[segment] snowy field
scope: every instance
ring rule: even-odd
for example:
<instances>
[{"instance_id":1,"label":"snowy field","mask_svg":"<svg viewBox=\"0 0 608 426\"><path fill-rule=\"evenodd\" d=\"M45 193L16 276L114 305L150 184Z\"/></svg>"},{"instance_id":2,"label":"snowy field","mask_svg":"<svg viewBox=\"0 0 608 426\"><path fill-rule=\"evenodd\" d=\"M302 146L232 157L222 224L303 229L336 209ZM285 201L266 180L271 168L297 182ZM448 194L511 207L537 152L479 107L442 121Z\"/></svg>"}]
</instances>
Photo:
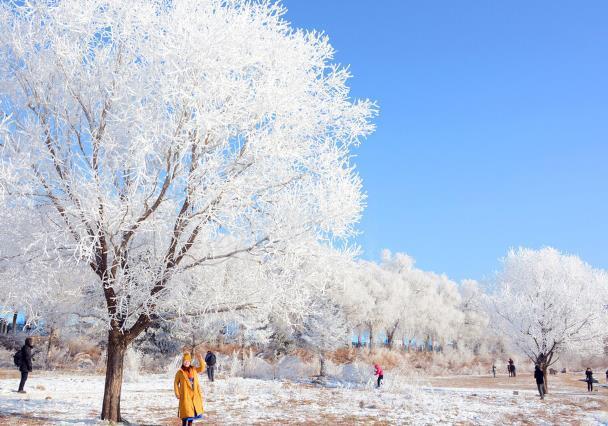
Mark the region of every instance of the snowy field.
<instances>
[{"instance_id":1,"label":"snowy field","mask_svg":"<svg viewBox=\"0 0 608 426\"><path fill-rule=\"evenodd\" d=\"M229 378L210 384L203 380L206 414L204 424L453 424L556 424L589 425L608 424L607 400L608 390L603 389L591 395L584 392L584 382L579 387L572 377L568 382L562 379L545 401L540 401L530 385L528 377L510 381L506 378L492 379L486 377L434 378L427 382L394 383L387 379L385 387L379 391L369 386L345 387L324 387L295 382L233 378ZM58 425L103 424L97 418L101 405L104 377L61 373L35 372L28 384L28 395L14 393L18 381L13 378L0 380L0 423L26 425ZM172 375L145 375L135 382L125 382L122 403L123 417L132 424L147 425L181 425L176 417L177 405L172 390ZM513 395L516 388L520 394Z\"/></svg>"}]
</instances>

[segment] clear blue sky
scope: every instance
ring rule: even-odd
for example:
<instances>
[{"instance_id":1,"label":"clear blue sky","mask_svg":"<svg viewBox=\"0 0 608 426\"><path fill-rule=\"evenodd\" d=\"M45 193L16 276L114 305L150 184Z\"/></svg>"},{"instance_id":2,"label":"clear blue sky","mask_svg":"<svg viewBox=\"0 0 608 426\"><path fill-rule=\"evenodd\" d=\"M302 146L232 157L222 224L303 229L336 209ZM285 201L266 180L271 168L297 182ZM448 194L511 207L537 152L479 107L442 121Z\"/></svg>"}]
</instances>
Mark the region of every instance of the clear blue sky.
<instances>
[{"instance_id":1,"label":"clear blue sky","mask_svg":"<svg viewBox=\"0 0 608 426\"><path fill-rule=\"evenodd\" d=\"M363 233L358 239L366 258L377 259L382 248L406 252L415 257L419 267L445 273L456 279L489 277L499 266L498 260L511 247L525 246L536 248L549 245L581 257L596 267L608 268L608 1L514 1L284 0L288 19L297 27L324 30L337 50L337 62L351 65L353 97L377 99L381 110L376 133L355 153L369 203L360 227Z\"/></svg>"}]
</instances>

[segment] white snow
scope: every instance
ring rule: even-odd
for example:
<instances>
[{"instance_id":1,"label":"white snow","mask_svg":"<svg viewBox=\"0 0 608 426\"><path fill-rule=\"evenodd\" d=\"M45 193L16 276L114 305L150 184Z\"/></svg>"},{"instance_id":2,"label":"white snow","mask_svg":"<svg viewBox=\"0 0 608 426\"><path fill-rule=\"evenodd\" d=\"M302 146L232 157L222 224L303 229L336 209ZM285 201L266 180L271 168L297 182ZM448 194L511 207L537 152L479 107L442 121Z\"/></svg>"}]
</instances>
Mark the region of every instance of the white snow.
<instances>
[{"instance_id":1,"label":"white snow","mask_svg":"<svg viewBox=\"0 0 608 426\"><path fill-rule=\"evenodd\" d=\"M381 421L391 424L446 424L469 423L482 425L530 422L534 424L574 424L595 425L608 423L608 413L601 411L600 401L607 397L603 394L593 395L557 392L541 402L532 391L520 391L519 396L506 389L439 388L403 380L387 380L385 388L378 390L369 385L341 387L339 382L331 383L339 387L320 387L302 383L244 378L226 378L211 384L203 380L206 415L205 422L219 424L286 423L371 423ZM35 373L27 383L28 394L24 395L14 393L17 383L15 379L0 380L0 421L20 418L19 424L103 424L98 419L101 404L104 380L102 376L54 373ZM122 412L125 419L135 424L162 425L176 423L177 403L172 390L172 375L141 375L139 380L123 384Z\"/></svg>"}]
</instances>

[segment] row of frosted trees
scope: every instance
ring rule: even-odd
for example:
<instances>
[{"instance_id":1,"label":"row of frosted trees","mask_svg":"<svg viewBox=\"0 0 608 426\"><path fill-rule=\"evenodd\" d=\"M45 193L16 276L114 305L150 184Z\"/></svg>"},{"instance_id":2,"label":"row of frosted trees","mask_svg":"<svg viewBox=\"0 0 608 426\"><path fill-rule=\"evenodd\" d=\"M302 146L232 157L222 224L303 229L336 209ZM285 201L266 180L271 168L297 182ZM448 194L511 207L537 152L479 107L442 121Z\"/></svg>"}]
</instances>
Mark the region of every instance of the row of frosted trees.
<instances>
[{"instance_id":1,"label":"row of frosted trees","mask_svg":"<svg viewBox=\"0 0 608 426\"><path fill-rule=\"evenodd\" d=\"M296 30L282 16L287 12L280 3L237 0L129 0L0 1L0 223L0 304L28 312L28 319L57 325L66 315L101 324L107 350L102 419L121 421L120 404L126 349L160 323L184 324L224 315L254 339L276 335L283 324L302 345L329 348L355 328L368 330L373 337L383 330L393 343L403 338L432 339L440 344L473 345L483 320L476 307L475 285L463 283L461 289L447 278L419 271L404 256L386 256L381 264L348 261L352 253L337 253L330 247L347 247L364 208L362 183L352 163L352 150L374 129L375 103L350 98L347 68L334 64L334 51L323 32Z\"/></svg>"},{"instance_id":2,"label":"row of frosted trees","mask_svg":"<svg viewBox=\"0 0 608 426\"><path fill-rule=\"evenodd\" d=\"M467 280L457 284L446 276L417 269L412 258L402 253L392 254L386 249L379 263L364 261L358 262L349 281L349 290L345 295L345 312L356 337L356 341L370 348L377 344L382 344L392 349L398 346L408 350L438 350L449 345L456 348L462 346L477 352L487 339L487 330L488 318L483 305L483 293L475 281Z\"/></svg>"}]
</instances>

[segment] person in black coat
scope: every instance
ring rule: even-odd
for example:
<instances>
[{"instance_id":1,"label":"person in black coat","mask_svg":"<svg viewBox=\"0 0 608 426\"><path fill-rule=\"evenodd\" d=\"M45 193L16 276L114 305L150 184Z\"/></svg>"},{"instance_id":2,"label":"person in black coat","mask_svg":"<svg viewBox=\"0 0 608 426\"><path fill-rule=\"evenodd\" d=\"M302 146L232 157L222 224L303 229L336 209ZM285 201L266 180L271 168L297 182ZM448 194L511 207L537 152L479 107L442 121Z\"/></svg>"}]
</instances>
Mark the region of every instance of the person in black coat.
<instances>
[{"instance_id":1,"label":"person in black coat","mask_svg":"<svg viewBox=\"0 0 608 426\"><path fill-rule=\"evenodd\" d=\"M212 383L214 380L214 370L216 363L216 357L214 353L210 351L208 351L205 358L205 362L207 366L206 368L207 372L208 378Z\"/></svg>"},{"instance_id":2,"label":"person in black coat","mask_svg":"<svg viewBox=\"0 0 608 426\"><path fill-rule=\"evenodd\" d=\"M591 369L589 368L587 368L585 372L588 391L591 392L593 391L593 373Z\"/></svg>"},{"instance_id":3,"label":"person in black coat","mask_svg":"<svg viewBox=\"0 0 608 426\"><path fill-rule=\"evenodd\" d=\"M541 400L544 399L544 377L543 372L538 364L536 364L535 367L534 375Z\"/></svg>"},{"instance_id":4,"label":"person in black coat","mask_svg":"<svg viewBox=\"0 0 608 426\"><path fill-rule=\"evenodd\" d=\"M21 349L21 359L19 367L21 377L18 392L21 393L26 393L24 389L25 384L27 380L29 372L32 372L32 355L33 341L29 337L25 339L25 343Z\"/></svg>"}]
</instances>

